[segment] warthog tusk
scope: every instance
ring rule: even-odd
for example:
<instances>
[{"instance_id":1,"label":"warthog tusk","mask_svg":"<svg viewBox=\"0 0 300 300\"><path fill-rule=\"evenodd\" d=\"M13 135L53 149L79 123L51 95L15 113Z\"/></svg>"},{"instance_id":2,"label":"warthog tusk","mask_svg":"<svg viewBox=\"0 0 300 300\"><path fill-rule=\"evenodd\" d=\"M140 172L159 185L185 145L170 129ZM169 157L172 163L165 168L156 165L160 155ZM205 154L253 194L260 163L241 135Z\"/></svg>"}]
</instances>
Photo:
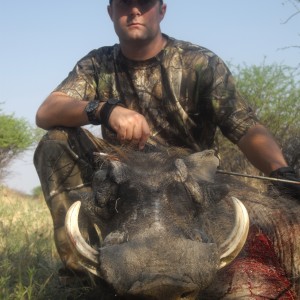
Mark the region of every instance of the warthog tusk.
<instances>
[{"instance_id":1,"label":"warthog tusk","mask_svg":"<svg viewBox=\"0 0 300 300\"><path fill-rule=\"evenodd\" d=\"M89 271L95 275L99 276L97 270L97 266L99 266L99 252L93 248L85 241L80 232L78 224L78 217L81 204L81 201L75 201L68 210L66 215L65 222L66 232L71 245L72 249L79 259L79 263Z\"/></svg>"},{"instance_id":2,"label":"warthog tusk","mask_svg":"<svg viewBox=\"0 0 300 300\"><path fill-rule=\"evenodd\" d=\"M245 243L248 235L249 227L249 216L247 210L241 201L234 197L232 199L235 211L235 224L233 229L227 240L223 242L220 247L220 253L222 253L220 257L220 263L219 267L220 269L224 267L234 260L235 257L239 254Z\"/></svg>"},{"instance_id":3,"label":"warthog tusk","mask_svg":"<svg viewBox=\"0 0 300 300\"><path fill-rule=\"evenodd\" d=\"M80 232L78 224L78 218L81 202L77 201L71 205L67 213L65 221L67 235L69 239L72 249L79 258L80 264L92 273L98 276L97 266L99 266L99 252L93 248L85 241ZM239 253L243 247L246 241L249 229L249 217L245 206L237 198L232 197L232 199L235 211L235 225L229 237L220 245L220 263L219 268L221 269L230 263Z\"/></svg>"}]
</instances>

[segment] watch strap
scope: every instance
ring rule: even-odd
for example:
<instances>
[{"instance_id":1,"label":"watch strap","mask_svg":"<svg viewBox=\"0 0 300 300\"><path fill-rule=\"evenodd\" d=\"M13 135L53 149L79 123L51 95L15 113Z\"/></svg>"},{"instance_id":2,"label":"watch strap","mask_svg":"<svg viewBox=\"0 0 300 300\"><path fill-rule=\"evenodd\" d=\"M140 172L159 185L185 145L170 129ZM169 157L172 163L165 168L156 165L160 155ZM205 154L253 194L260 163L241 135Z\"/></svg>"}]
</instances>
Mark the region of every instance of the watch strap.
<instances>
[{"instance_id":1,"label":"watch strap","mask_svg":"<svg viewBox=\"0 0 300 300\"><path fill-rule=\"evenodd\" d=\"M100 116L101 124L103 125L110 130L113 131L109 124L109 119L111 114L113 110L116 106L120 106L124 107L124 104L118 99L110 99L104 103L100 111Z\"/></svg>"}]
</instances>

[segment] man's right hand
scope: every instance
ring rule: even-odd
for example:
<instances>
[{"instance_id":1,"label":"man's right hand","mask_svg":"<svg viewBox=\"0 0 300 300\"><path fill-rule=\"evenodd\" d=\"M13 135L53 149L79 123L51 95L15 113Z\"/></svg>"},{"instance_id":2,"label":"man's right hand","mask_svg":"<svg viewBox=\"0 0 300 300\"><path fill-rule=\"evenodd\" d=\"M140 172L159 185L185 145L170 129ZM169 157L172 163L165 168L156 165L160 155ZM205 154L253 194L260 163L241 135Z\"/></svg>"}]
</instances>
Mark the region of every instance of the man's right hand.
<instances>
[{"instance_id":1,"label":"man's right hand","mask_svg":"<svg viewBox=\"0 0 300 300\"><path fill-rule=\"evenodd\" d=\"M121 142L129 141L134 143L138 145L138 146L141 151L144 147L150 135L150 129L147 121L144 116L134 111L120 106L116 106L111 113L109 120L109 124L112 129L116 132L118 140Z\"/></svg>"}]
</instances>

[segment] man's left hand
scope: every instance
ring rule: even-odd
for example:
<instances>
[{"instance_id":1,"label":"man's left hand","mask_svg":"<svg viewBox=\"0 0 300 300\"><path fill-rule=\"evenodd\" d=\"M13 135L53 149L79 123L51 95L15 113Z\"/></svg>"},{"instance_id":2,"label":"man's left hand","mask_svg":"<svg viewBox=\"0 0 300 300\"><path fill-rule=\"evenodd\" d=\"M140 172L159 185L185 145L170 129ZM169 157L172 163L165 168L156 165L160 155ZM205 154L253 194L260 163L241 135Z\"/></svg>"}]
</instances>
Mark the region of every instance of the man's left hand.
<instances>
[{"instance_id":1,"label":"man's left hand","mask_svg":"<svg viewBox=\"0 0 300 300\"><path fill-rule=\"evenodd\" d=\"M296 184L277 181L278 182L273 182L274 185L282 195L287 195L292 197L300 201L300 178L297 178L297 175L295 171L292 167L283 167L271 172L270 177L288 180L295 181L295 183Z\"/></svg>"}]
</instances>

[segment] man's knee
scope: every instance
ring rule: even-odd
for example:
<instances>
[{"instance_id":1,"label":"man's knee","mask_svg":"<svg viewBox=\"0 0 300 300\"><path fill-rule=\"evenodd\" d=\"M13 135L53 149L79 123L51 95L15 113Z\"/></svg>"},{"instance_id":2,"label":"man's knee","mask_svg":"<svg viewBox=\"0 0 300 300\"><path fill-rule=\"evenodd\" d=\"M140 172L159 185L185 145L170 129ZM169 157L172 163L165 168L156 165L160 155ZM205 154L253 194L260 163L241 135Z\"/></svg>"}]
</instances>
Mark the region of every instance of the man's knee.
<instances>
[{"instance_id":1,"label":"man's knee","mask_svg":"<svg viewBox=\"0 0 300 300\"><path fill-rule=\"evenodd\" d=\"M89 161L85 161L83 155L80 156L80 150L81 143L76 141L81 137L77 129L55 129L47 132L40 142L35 152L34 161L40 180L46 202L49 208L53 220L55 244L62 261L66 267L75 270L80 270L80 266L77 263L77 259L72 252L65 231L65 217L68 209L74 201L82 200L82 194L91 193L90 183L93 172L93 167ZM86 228L90 228L92 226L84 216L82 220ZM84 237L88 238L87 229L84 233ZM75 146L72 146L72 141Z\"/></svg>"},{"instance_id":2,"label":"man's knee","mask_svg":"<svg viewBox=\"0 0 300 300\"><path fill-rule=\"evenodd\" d=\"M48 158L44 156L48 156L46 155L49 154L55 155L55 153L58 152L54 150L57 148L61 148L62 143L67 145L68 141L68 136L67 132L63 129L52 129L54 130L50 130L43 136L34 152L34 164L37 170L38 171L41 166L45 165L46 162Z\"/></svg>"},{"instance_id":3,"label":"man's knee","mask_svg":"<svg viewBox=\"0 0 300 300\"><path fill-rule=\"evenodd\" d=\"M67 129L58 129L50 130L41 140L34 154L34 164L38 173L45 197L47 198L52 194L60 191L71 190L81 186L81 184L85 185L89 185L94 171L93 160L92 162L93 149L84 149L80 140L82 134L80 134L81 130L74 128Z\"/></svg>"}]
</instances>

